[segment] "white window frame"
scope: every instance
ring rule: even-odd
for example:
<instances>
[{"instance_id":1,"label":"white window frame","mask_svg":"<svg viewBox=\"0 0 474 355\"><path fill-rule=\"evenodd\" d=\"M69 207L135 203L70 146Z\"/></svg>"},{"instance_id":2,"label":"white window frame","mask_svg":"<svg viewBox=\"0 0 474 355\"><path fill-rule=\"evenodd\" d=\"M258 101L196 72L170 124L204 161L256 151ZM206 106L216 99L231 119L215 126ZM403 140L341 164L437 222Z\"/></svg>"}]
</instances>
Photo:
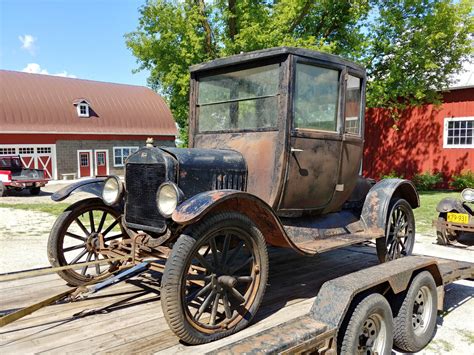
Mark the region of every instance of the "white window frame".
<instances>
[{"instance_id":1,"label":"white window frame","mask_svg":"<svg viewBox=\"0 0 474 355\"><path fill-rule=\"evenodd\" d=\"M113 166L116 167L122 167L124 166L123 151L125 149L129 149L131 154L135 152L140 148L137 146L114 146L113 149ZM122 161L122 163L120 164L116 164L116 155L115 150L117 149L121 149L122 153L121 155ZM134 150L132 153L132 149L134 149Z\"/></svg>"},{"instance_id":2,"label":"white window frame","mask_svg":"<svg viewBox=\"0 0 474 355\"><path fill-rule=\"evenodd\" d=\"M89 105L86 103L82 102L77 105L77 113L79 117L90 117L89 110ZM85 114L81 113L81 108L84 107L86 112Z\"/></svg>"},{"instance_id":3,"label":"white window frame","mask_svg":"<svg viewBox=\"0 0 474 355\"><path fill-rule=\"evenodd\" d=\"M459 149L474 148L474 136L471 144L448 144L447 140L448 138L448 126L449 122L464 121L473 121L473 126L474 124L474 116L469 116L471 117L445 117L444 119L443 140L443 148L448 149Z\"/></svg>"}]
</instances>

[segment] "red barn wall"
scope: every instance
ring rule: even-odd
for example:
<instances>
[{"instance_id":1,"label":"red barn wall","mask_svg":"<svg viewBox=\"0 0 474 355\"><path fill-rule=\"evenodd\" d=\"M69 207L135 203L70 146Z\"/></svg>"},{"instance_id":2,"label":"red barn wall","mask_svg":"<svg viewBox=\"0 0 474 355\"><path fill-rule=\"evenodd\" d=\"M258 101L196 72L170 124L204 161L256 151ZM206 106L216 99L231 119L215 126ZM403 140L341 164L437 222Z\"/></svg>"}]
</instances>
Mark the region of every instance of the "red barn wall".
<instances>
[{"instance_id":1,"label":"red barn wall","mask_svg":"<svg viewBox=\"0 0 474 355\"><path fill-rule=\"evenodd\" d=\"M378 178L393 171L407 178L412 178L414 174L429 171L442 173L446 182L452 175L468 169L474 171L474 148L443 148L443 139L444 117L474 117L474 88L454 90L443 94L443 102L442 106L429 105L405 110L397 123L398 130L391 127L395 124L387 110L376 108L367 110L365 120L365 140L363 170L364 176Z\"/></svg>"}]
</instances>

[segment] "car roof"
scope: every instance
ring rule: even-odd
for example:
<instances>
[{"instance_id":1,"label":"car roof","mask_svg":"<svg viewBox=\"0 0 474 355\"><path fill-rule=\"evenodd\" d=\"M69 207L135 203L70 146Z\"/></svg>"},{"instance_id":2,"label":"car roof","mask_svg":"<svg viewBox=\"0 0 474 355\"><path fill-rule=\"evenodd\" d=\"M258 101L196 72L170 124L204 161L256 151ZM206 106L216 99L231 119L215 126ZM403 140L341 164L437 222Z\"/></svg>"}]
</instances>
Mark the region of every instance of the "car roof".
<instances>
[{"instance_id":1,"label":"car roof","mask_svg":"<svg viewBox=\"0 0 474 355\"><path fill-rule=\"evenodd\" d=\"M312 59L321 60L319 61L334 63L346 66L358 72L365 74L365 68L362 66L356 63L336 55L321 52L307 49L292 47L276 47L273 48L238 54L229 57L221 58L208 62L191 66L189 71L192 73L216 69L259 60L291 54Z\"/></svg>"}]
</instances>

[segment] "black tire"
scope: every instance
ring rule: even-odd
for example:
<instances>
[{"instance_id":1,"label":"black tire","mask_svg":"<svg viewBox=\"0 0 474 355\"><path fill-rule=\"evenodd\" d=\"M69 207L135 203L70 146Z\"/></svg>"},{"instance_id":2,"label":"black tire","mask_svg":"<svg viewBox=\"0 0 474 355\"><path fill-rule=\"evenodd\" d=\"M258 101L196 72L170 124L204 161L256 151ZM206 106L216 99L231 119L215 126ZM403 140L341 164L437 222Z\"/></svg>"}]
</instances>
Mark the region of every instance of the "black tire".
<instances>
[{"instance_id":1,"label":"black tire","mask_svg":"<svg viewBox=\"0 0 474 355\"><path fill-rule=\"evenodd\" d=\"M386 223L385 237L379 238L376 239L376 245L377 255L381 263L402 257L411 255L412 253L415 241L415 221L413 211L410 205L406 200L395 198L390 202Z\"/></svg>"},{"instance_id":2,"label":"black tire","mask_svg":"<svg viewBox=\"0 0 474 355\"><path fill-rule=\"evenodd\" d=\"M3 183L0 180L0 197L2 197L6 196L7 192L7 190Z\"/></svg>"},{"instance_id":3,"label":"black tire","mask_svg":"<svg viewBox=\"0 0 474 355\"><path fill-rule=\"evenodd\" d=\"M49 236L47 248L48 258L52 267L57 267L84 262L104 259L103 255L96 251L98 240L98 233L102 233L104 237L106 246L111 240L118 240L126 237L126 233L120 223L120 213L115 209L104 204L101 199L95 198L85 199L70 206L56 219ZM57 272L59 276L73 286L78 286L88 283L98 282L110 276L109 265L105 265L85 267L79 269L80 271L72 269ZM91 212L94 223L87 224L87 219L91 221ZM73 242L76 243L82 243L72 246L68 245ZM68 254L70 251L75 253ZM120 232L116 230L120 228Z\"/></svg>"},{"instance_id":4,"label":"black tire","mask_svg":"<svg viewBox=\"0 0 474 355\"><path fill-rule=\"evenodd\" d=\"M437 244L442 245L449 245L453 242L457 240L459 237L459 233L455 231L449 231L445 229L447 228L441 229L437 228L436 232L437 240ZM447 218L447 214L445 213L440 213L438 217L438 221L441 223L445 223ZM452 212L456 212L458 211L454 211Z\"/></svg>"},{"instance_id":5,"label":"black tire","mask_svg":"<svg viewBox=\"0 0 474 355\"><path fill-rule=\"evenodd\" d=\"M39 188L41 187L33 187L29 189L30 194L35 196L40 194L41 189Z\"/></svg>"},{"instance_id":6,"label":"black tire","mask_svg":"<svg viewBox=\"0 0 474 355\"><path fill-rule=\"evenodd\" d=\"M223 212L205 219L189 231L189 235L183 234L178 238L166 263L162 281L161 295L163 312L172 331L184 342L190 344L200 344L210 342L225 337L246 327L257 312L265 291L268 275L268 257L265 239L260 231L250 219L242 214L231 212ZM209 314L208 319L201 320L202 314ZM202 280L200 285L193 284L193 280Z\"/></svg>"},{"instance_id":7,"label":"black tire","mask_svg":"<svg viewBox=\"0 0 474 355\"><path fill-rule=\"evenodd\" d=\"M391 354L393 343L393 320L391 308L387 300L380 294L374 293L364 298L356 307L352 314L345 330L343 339L341 344L340 355L359 354L372 354L376 353L386 355Z\"/></svg>"},{"instance_id":8,"label":"black tire","mask_svg":"<svg viewBox=\"0 0 474 355\"><path fill-rule=\"evenodd\" d=\"M431 274L427 271L423 271L414 278L403 300L402 306L394 320L394 344L400 349L407 352L416 352L424 348L434 336L437 314L437 294L435 282Z\"/></svg>"}]
</instances>

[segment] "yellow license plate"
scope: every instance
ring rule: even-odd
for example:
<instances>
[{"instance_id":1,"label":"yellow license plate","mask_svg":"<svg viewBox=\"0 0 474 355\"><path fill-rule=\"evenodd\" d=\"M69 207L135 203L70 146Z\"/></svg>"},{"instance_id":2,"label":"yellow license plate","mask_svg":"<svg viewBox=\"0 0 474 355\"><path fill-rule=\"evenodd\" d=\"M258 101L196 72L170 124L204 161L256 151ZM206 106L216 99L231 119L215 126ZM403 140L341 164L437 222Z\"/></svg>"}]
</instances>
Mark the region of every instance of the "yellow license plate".
<instances>
[{"instance_id":1,"label":"yellow license plate","mask_svg":"<svg viewBox=\"0 0 474 355\"><path fill-rule=\"evenodd\" d=\"M468 214L454 213L448 213L447 216L447 221L449 222L463 224L468 224L469 222L469 216Z\"/></svg>"}]
</instances>

